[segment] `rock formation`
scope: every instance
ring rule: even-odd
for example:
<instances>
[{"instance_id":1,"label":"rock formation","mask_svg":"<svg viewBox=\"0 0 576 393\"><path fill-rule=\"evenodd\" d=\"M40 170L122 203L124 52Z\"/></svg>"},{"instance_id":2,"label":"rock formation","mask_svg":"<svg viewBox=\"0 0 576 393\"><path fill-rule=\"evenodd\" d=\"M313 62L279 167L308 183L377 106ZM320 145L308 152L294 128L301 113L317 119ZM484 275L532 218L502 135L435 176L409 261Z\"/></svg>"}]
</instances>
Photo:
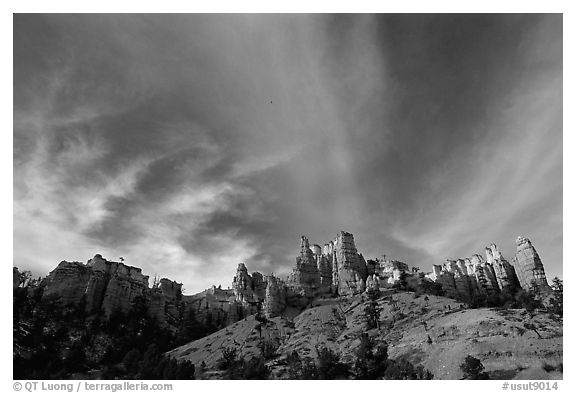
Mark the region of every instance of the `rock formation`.
<instances>
[{"instance_id":1,"label":"rock formation","mask_svg":"<svg viewBox=\"0 0 576 393\"><path fill-rule=\"evenodd\" d=\"M318 266L317 258L310 247L308 239L303 235L301 238L300 254L296 259L296 265L289 277L287 281L287 285L290 292L290 297L293 298L312 299L320 293L321 289L321 275Z\"/></svg>"},{"instance_id":2,"label":"rock formation","mask_svg":"<svg viewBox=\"0 0 576 393\"><path fill-rule=\"evenodd\" d=\"M182 295L182 284L164 278L148 288L148 276L142 274L141 269L118 262L108 261L98 254L86 263L62 261L43 281L44 295L54 297L64 304L84 305L88 313L102 312L109 317L114 311L128 312L139 299L147 303L149 315L168 327L177 327L184 315L191 315L200 322L219 328L233 323L253 314L260 313L270 318L280 315L288 308L303 308L310 304L313 299L322 296L347 296L393 286L399 282L403 274L410 280L433 280L441 286L447 296L467 301L477 296L492 296L504 291L513 292L519 288L530 289L534 284L540 288L548 288L543 266L539 256L529 240L519 236L517 242L517 252L512 265L504 259L495 244L486 247L486 260L479 254L464 259L448 260L442 265L433 265L432 273L416 275L417 269L410 271L406 263L381 257L367 262L357 249L352 234L342 231L334 239L321 247L302 236L293 271L285 281L273 275L265 276L258 272L249 273L245 263L239 263L230 290L213 287L195 295L188 296ZM19 285L19 272L14 269L14 286Z\"/></svg>"},{"instance_id":3,"label":"rock formation","mask_svg":"<svg viewBox=\"0 0 576 393\"><path fill-rule=\"evenodd\" d=\"M396 260L387 260L385 254L380 259L376 259L377 264L375 266L375 274L381 279L379 280L389 286L393 285L398 282L399 282L401 274L404 272L408 272L409 269L407 264Z\"/></svg>"},{"instance_id":4,"label":"rock formation","mask_svg":"<svg viewBox=\"0 0 576 393\"><path fill-rule=\"evenodd\" d=\"M84 299L88 285L94 273L91 268L84 264L79 262L72 262L62 261L44 280L44 289L43 296L48 297L54 297L63 304L80 304Z\"/></svg>"},{"instance_id":5,"label":"rock formation","mask_svg":"<svg viewBox=\"0 0 576 393\"><path fill-rule=\"evenodd\" d=\"M24 281L24 277L17 267L13 267L13 289L15 289L20 286L23 282Z\"/></svg>"},{"instance_id":6,"label":"rock formation","mask_svg":"<svg viewBox=\"0 0 576 393\"><path fill-rule=\"evenodd\" d=\"M368 275L366 263L362 255L358 253L355 244L353 235L347 232L341 231L337 236L334 242L333 257L334 263L337 267L337 290L339 295L344 295L360 293L365 290L365 281Z\"/></svg>"},{"instance_id":7,"label":"rock formation","mask_svg":"<svg viewBox=\"0 0 576 393\"><path fill-rule=\"evenodd\" d=\"M514 267L506 260L502 256L500 252L495 244L491 244L486 250L487 262L493 266L496 276L499 288L503 291L507 291L512 292L520 287L520 285Z\"/></svg>"},{"instance_id":8,"label":"rock formation","mask_svg":"<svg viewBox=\"0 0 576 393\"><path fill-rule=\"evenodd\" d=\"M266 283L266 293L263 305L263 310L264 314L268 319L279 315L286 309L286 286L284 282L275 276L270 275L265 277Z\"/></svg>"},{"instance_id":9,"label":"rock formation","mask_svg":"<svg viewBox=\"0 0 576 393\"><path fill-rule=\"evenodd\" d=\"M184 304L185 313L189 313L198 321L208 326L223 327L242 319L248 315L256 313L257 309L256 304L245 304L238 302L233 289L222 289L214 286L199 293L189 296L183 296L182 300Z\"/></svg>"},{"instance_id":10,"label":"rock formation","mask_svg":"<svg viewBox=\"0 0 576 393\"><path fill-rule=\"evenodd\" d=\"M258 272L254 272L251 276L248 271L244 263L239 263L236 274L233 279L232 286L236 300L240 303L249 304L260 303L264 300L266 285L261 274Z\"/></svg>"},{"instance_id":11,"label":"rock formation","mask_svg":"<svg viewBox=\"0 0 576 393\"><path fill-rule=\"evenodd\" d=\"M148 285L148 276L143 275L140 268L126 265L120 262L109 261L97 254L86 263L62 261L43 281L44 292L43 296L53 297L63 304L70 305L79 305L84 303L87 313L96 313L102 310L107 317L116 311L124 313L130 311L137 299L150 302L149 312L161 322L172 321L178 318L177 302L181 299L181 285L167 279L160 280L159 287L150 289Z\"/></svg>"},{"instance_id":12,"label":"rock formation","mask_svg":"<svg viewBox=\"0 0 576 393\"><path fill-rule=\"evenodd\" d=\"M517 248L515 257L513 262L520 285L526 290L530 290L533 285L539 288L548 289L549 287L542 262L536 250L533 246L530 240L522 236L519 236L516 241Z\"/></svg>"},{"instance_id":13,"label":"rock formation","mask_svg":"<svg viewBox=\"0 0 576 393\"><path fill-rule=\"evenodd\" d=\"M163 277L159 282L157 287L153 287L151 291L150 300L148 311L150 316L157 319L163 326L176 326L180 317L180 306L182 298L182 284L181 284Z\"/></svg>"},{"instance_id":14,"label":"rock formation","mask_svg":"<svg viewBox=\"0 0 576 393\"><path fill-rule=\"evenodd\" d=\"M512 265L502 255L495 244L486 247L486 261L480 254L475 254L471 258L454 260L448 260L444 265L434 265L433 272L426 277L440 284L448 296L464 300L468 300L476 296L489 296L496 295L502 292L513 293L520 288L529 289L532 283L541 288L548 288L542 263L536 251L529 240L519 236L517 243L517 252Z\"/></svg>"},{"instance_id":15,"label":"rock formation","mask_svg":"<svg viewBox=\"0 0 576 393\"><path fill-rule=\"evenodd\" d=\"M379 291L380 289L380 281L379 277L375 274L371 274L366 280L366 291Z\"/></svg>"}]
</instances>

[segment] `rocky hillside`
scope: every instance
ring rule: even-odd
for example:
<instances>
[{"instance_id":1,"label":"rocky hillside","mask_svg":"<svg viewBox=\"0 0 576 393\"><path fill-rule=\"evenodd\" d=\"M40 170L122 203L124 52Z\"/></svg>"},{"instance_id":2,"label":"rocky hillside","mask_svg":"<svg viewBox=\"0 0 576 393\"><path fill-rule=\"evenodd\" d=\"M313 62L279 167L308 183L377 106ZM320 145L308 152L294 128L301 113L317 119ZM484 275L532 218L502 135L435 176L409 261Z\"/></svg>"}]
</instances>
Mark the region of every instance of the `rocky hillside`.
<instances>
[{"instance_id":1,"label":"rocky hillside","mask_svg":"<svg viewBox=\"0 0 576 393\"><path fill-rule=\"evenodd\" d=\"M459 379L463 376L460 366L468 354L481 360L490 378L521 379L561 379L562 349L562 322L543 312L528 312L524 310L468 309L464 304L444 297L418 296L413 293L388 291L377 301L380 309L380 329L367 329L363 310L369 300L362 295L336 299L319 299L300 314L274 317L262 324L252 315L213 334L170 351L168 355L179 360L189 360L198 367L204 361L208 371L204 374L208 378L219 378L222 373L215 368L224 348L237 348L242 357L259 356L261 342L273 343L277 348L275 357L267 362L274 378L288 378L285 363L286 357L295 350L301 357L316 357L316 347L328 347L340 355L343 361L353 365L361 334L366 332L378 342L387 342L390 358L405 359L430 371L436 379Z\"/></svg>"}]
</instances>

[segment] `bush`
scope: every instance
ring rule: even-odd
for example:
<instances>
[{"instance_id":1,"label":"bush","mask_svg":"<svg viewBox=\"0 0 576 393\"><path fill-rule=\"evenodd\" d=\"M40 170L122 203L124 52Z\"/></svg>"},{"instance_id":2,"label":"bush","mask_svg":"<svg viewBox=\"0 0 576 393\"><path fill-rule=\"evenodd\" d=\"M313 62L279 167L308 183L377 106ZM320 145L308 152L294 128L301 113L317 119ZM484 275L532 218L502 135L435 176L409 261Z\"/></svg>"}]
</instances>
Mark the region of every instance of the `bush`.
<instances>
[{"instance_id":1,"label":"bush","mask_svg":"<svg viewBox=\"0 0 576 393\"><path fill-rule=\"evenodd\" d=\"M309 358L302 359L296 351L294 351L286 358L288 369L288 375L290 379L294 380L298 379L307 380L315 380L319 378L317 366L313 360Z\"/></svg>"},{"instance_id":2,"label":"bush","mask_svg":"<svg viewBox=\"0 0 576 393\"><path fill-rule=\"evenodd\" d=\"M548 311L552 314L557 315L563 317L563 281L557 277L555 277L552 284L553 294L549 301L548 307Z\"/></svg>"},{"instance_id":3,"label":"bush","mask_svg":"<svg viewBox=\"0 0 576 393\"><path fill-rule=\"evenodd\" d=\"M316 347L316 351L318 356L318 378L330 380L337 379L345 379L349 376L350 372L348 365L340 361L340 356L335 352L328 348L324 347L320 348Z\"/></svg>"},{"instance_id":4,"label":"bush","mask_svg":"<svg viewBox=\"0 0 576 393\"><path fill-rule=\"evenodd\" d=\"M463 363L461 364L460 368L464 373L464 378L467 379L476 380L485 379L489 379L487 373L483 372L484 366L479 359L472 356L468 355L465 359Z\"/></svg>"},{"instance_id":5,"label":"bush","mask_svg":"<svg viewBox=\"0 0 576 393\"><path fill-rule=\"evenodd\" d=\"M86 313L86 299L81 297L76 304L69 305L63 304L57 296L44 295L39 280L26 279L26 281L14 290L13 341L15 350L13 355L14 377L20 379L69 379L75 373L98 370L112 378L135 379L139 373L147 378L162 377L163 368L168 363L161 354L170 350L178 345L206 335L210 332L206 325L195 321L193 313L181 310L178 329L176 333L164 327L155 319L150 317L148 300L141 296L133 299L129 312L114 311L108 316L101 311ZM158 349L147 354L153 358L145 360L147 350L152 343ZM145 363L141 369L140 362Z\"/></svg>"},{"instance_id":6,"label":"bush","mask_svg":"<svg viewBox=\"0 0 576 393\"><path fill-rule=\"evenodd\" d=\"M243 362L242 366L243 374L243 379L250 380L263 380L268 378L270 374L270 370L265 364L265 359L262 357L253 357L247 362Z\"/></svg>"},{"instance_id":7,"label":"bush","mask_svg":"<svg viewBox=\"0 0 576 393\"><path fill-rule=\"evenodd\" d=\"M429 380L433 379L433 374L429 371L425 369L421 366L415 367L412 363L404 359L399 360L393 360L388 362L388 365L384 374L384 379L391 380Z\"/></svg>"},{"instance_id":8,"label":"bush","mask_svg":"<svg viewBox=\"0 0 576 393\"><path fill-rule=\"evenodd\" d=\"M287 357L286 361L288 369L288 375L291 380L301 379L302 373L302 363L301 359L299 355L296 351L292 351Z\"/></svg>"},{"instance_id":9,"label":"bush","mask_svg":"<svg viewBox=\"0 0 576 393\"><path fill-rule=\"evenodd\" d=\"M258 348L259 346L261 352L261 356L266 360L268 360L272 359L277 356L276 352L279 346L274 342L270 340L264 340L266 341L262 341L258 344Z\"/></svg>"},{"instance_id":10,"label":"bush","mask_svg":"<svg viewBox=\"0 0 576 393\"><path fill-rule=\"evenodd\" d=\"M217 361L217 365L218 369L223 370L228 370L237 364L239 360L238 358L237 349L232 347L228 348L222 348L222 357Z\"/></svg>"},{"instance_id":11,"label":"bush","mask_svg":"<svg viewBox=\"0 0 576 393\"><path fill-rule=\"evenodd\" d=\"M134 348L128 352L124 357L122 361L124 367L129 375L133 375L137 373L139 367L139 363L142 358L142 355L138 349Z\"/></svg>"},{"instance_id":12,"label":"bush","mask_svg":"<svg viewBox=\"0 0 576 393\"><path fill-rule=\"evenodd\" d=\"M429 295L442 296L444 295L444 291L439 283L430 280L425 278L420 277L419 283L416 289L415 293L419 295L427 294Z\"/></svg>"},{"instance_id":13,"label":"bush","mask_svg":"<svg viewBox=\"0 0 576 393\"><path fill-rule=\"evenodd\" d=\"M378 379L384 376L384 373L386 369L388 357L388 348L386 343L378 345L367 334L363 334L360 338L360 344L356 352L356 356L355 369L356 379Z\"/></svg>"},{"instance_id":14,"label":"bush","mask_svg":"<svg viewBox=\"0 0 576 393\"><path fill-rule=\"evenodd\" d=\"M366 327L368 330L376 328L379 328L380 316L381 310L376 301L371 301L365 306L364 310L364 315L366 322Z\"/></svg>"}]
</instances>

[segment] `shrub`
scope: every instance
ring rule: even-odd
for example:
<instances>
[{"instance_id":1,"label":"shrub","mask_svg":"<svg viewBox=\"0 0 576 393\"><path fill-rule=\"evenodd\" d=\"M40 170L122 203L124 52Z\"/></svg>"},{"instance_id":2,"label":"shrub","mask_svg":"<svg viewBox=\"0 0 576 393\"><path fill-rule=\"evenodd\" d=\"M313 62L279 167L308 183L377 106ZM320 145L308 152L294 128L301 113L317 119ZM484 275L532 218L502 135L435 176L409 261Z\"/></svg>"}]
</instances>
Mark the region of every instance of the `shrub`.
<instances>
[{"instance_id":1,"label":"shrub","mask_svg":"<svg viewBox=\"0 0 576 393\"><path fill-rule=\"evenodd\" d=\"M488 375L484 372L484 366L479 359L474 357L468 354L464 361L459 368L464 372L464 378L474 380L484 379L488 379Z\"/></svg>"},{"instance_id":2,"label":"shrub","mask_svg":"<svg viewBox=\"0 0 576 393\"><path fill-rule=\"evenodd\" d=\"M430 280L423 277L420 277L419 283L417 287L415 292L419 295L426 294L438 296L444 296L444 291L439 283Z\"/></svg>"},{"instance_id":3,"label":"shrub","mask_svg":"<svg viewBox=\"0 0 576 393\"><path fill-rule=\"evenodd\" d=\"M288 368L288 374L290 379L300 379L302 374L302 362L300 357L296 351L292 351L287 357L286 361Z\"/></svg>"},{"instance_id":4,"label":"shrub","mask_svg":"<svg viewBox=\"0 0 576 393\"><path fill-rule=\"evenodd\" d=\"M270 370L265 364L265 359L262 357L254 357L246 362L242 362L242 373L243 379L250 380L263 380L268 378L270 374Z\"/></svg>"},{"instance_id":5,"label":"shrub","mask_svg":"<svg viewBox=\"0 0 576 393\"><path fill-rule=\"evenodd\" d=\"M318 356L318 367L317 367L319 379L326 379L330 380L335 379L346 379L349 375L349 367L347 364L340 362L340 357L337 353L326 347L320 348L316 347L316 351Z\"/></svg>"},{"instance_id":6,"label":"shrub","mask_svg":"<svg viewBox=\"0 0 576 393\"><path fill-rule=\"evenodd\" d=\"M274 342L270 340L264 340L259 343L258 346L259 347L261 352L261 356L266 360L272 359L277 356L276 350L277 352L278 346L275 342Z\"/></svg>"},{"instance_id":7,"label":"shrub","mask_svg":"<svg viewBox=\"0 0 576 393\"><path fill-rule=\"evenodd\" d=\"M563 316L563 281L557 277L555 277L552 283L553 295L549 301L548 311L552 314L560 316Z\"/></svg>"},{"instance_id":8,"label":"shrub","mask_svg":"<svg viewBox=\"0 0 576 393\"><path fill-rule=\"evenodd\" d=\"M232 347L228 348L222 348L222 357L217 361L217 365L218 369L223 370L228 370L237 363L238 359L237 349Z\"/></svg>"},{"instance_id":9,"label":"shrub","mask_svg":"<svg viewBox=\"0 0 576 393\"><path fill-rule=\"evenodd\" d=\"M365 306L364 310L364 316L366 320L366 327L368 330L380 327L379 326L380 316L381 311L376 301L371 301Z\"/></svg>"},{"instance_id":10,"label":"shrub","mask_svg":"<svg viewBox=\"0 0 576 393\"><path fill-rule=\"evenodd\" d=\"M356 352L356 356L355 369L356 379L377 379L382 378L386 369L388 355L388 348L386 343L378 345L367 334L363 334L360 338L360 344Z\"/></svg>"},{"instance_id":11,"label":"shrub","mask_svg":"<svg viewBox=\"0 0 576 393\"><path fill-rule=\"evenodd\" d=\"M391 380L429 380L433 379L433 374L429 371L425 369L421 366L415 367L412 363L404 359L399 360L393 360L388 362L388 365L384 374L384 379Z\"/></svg>"},{"instance_id":12,"label":"shrub","mask_svg":"<svg viewBox=\"0 0 576 393\"><path fill-rule=\"evenodd\" d=\"M315 380L319 379L319 376L318 369L315 363L312 359L308 358L304 358L302 361L302 368L301 379L306 380Z\"/></svg>"},{"instance_id":13,"label":"shrub","mask_svg":"<svg viewBox=\"0 0 576 393\"><path fill-rule=\"evenodd\" d=\"M126 370L129 375L133 375L137 373L139 367L139 363L142 358L142 355L138 349L134 348L128 352L124 357L122 362Z\"/></svg>"}]
</instances>

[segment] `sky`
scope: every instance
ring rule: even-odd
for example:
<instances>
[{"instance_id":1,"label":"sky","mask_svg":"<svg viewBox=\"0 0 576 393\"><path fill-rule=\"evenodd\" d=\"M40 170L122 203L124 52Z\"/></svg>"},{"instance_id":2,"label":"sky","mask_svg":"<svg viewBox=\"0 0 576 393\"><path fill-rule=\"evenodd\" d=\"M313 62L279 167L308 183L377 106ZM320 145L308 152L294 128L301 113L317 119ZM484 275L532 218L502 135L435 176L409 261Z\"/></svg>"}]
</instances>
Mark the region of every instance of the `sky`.
<instances>
[{"instance_id":1,"label":"sky","mask_svg":"<svg viewBox=\"0 0 576 393\"><path fill-rule=\"evenodd\" d=\"M562 203L562 15L505 14L255 15L158 14L154 15L14 15L13 243L14 265L44 276L62 260L85 262L96 254L142 268L145 275L168 277L184 284L185 293L192 294L214 285L230 286L237 264L243 262L249 270L286 276L294 266L302 234L322 245L344 230L354 234L357 248L368 259L386 255L430 272L431 265L484 252L486 246L495 242L508 260L513 260L517 235L529 237L543 260L548 278L562 275L563 210Z\"/></svg>"}]
</instances>

